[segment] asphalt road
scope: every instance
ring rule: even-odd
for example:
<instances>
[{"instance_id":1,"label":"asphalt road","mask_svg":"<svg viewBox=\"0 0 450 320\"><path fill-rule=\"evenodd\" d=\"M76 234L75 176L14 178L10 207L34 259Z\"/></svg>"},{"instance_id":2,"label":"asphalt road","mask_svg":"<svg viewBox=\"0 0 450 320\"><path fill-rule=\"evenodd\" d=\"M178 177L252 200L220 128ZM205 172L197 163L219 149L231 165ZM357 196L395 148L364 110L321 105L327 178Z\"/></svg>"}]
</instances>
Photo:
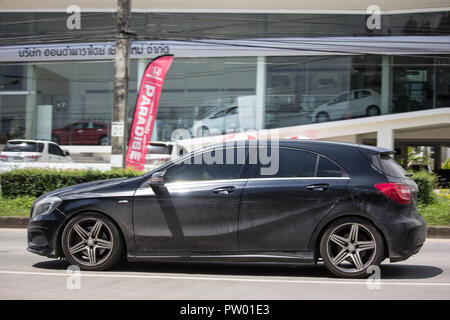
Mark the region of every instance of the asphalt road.
<instances>
[{"instance_id":1,"label":"asphalt road","mask_svg":"<svg viewBox=\"0 0 450 320\"><path fill-rule=\"evenodd\" d=\"M102 272L82 272L80 277L67 272L68 263L64 261L54 260L32 254L26 251L26 229L0 229L0 299L227 299L394 299L450 299L450 240L431 239L427 241L419 254L403 262L392 264L386 262L381 265L381 280L369 283L365 280L342 279L336 278L329 274L323 264L313 265L246 264L210 263L129 263L110 271Z\"/></svg>"}]
</instances>

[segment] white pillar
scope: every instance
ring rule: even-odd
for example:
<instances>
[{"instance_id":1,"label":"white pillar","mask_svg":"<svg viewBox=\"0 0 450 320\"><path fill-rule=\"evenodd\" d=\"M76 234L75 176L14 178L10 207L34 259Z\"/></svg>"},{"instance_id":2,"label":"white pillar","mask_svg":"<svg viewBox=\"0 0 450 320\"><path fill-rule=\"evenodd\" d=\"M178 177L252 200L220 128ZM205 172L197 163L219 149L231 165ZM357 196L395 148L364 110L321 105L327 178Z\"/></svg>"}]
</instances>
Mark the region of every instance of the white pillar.
<instances>
[{"instance_id":1,"label":"white pillar","mask_svg":"<svg viewBox=\"0 0 450 320\"><path fill-rule=\"evenodd\" d=\"M35 139L35 126L36 104L36 74L35 69L36 69L35 65L29 64L26 67L26 89L28 92L26 98L26 105L25 128L25 139Z\"/></svg>"},{"instance_id":2,"label":"white pillar","mask_svg":"<svg viewBox=\"0 0 450 320\"><path fill-rule=\"evenodd\" d=\"M391 66L392 62L392 57L388 56L382 56L382 72L381 95L381 114L388 114L392 111L390 109L391 99L392 76Z\"/></svg>"},{"instance_id":3,"label":"white pillar","mask_svg":"<svg viewBox=\"0 0 450 320\"><path fill-rule=\"evenodd\" d=\"M137 70L137 91L139 91L142 78L145 71L145 69L148 63L148 60L144 59L138 59Z\"/></svg>"},{"instance_id":4,"label":"white pillar","mask_svg":"<svg viewBox=\"0 0 450 320\"><path fill-rule=\"evenodd\" d=\"M266 85L266 57L262 56L257 57L256 83L256 100L255 125L255 129L261 129L265 127L265 107Z\"/></svg>"},{"instance_id":5,"label":"white pillar","mask_svg":"<svg viewBox=\"0 0 450 320\"><path fill-rule=\"evenodd\" d=\"M393 129L389 128L380 128L377 132L377 146L380 147L392 150L394 149L394 133Z\"/></svg>"}]
</instances>

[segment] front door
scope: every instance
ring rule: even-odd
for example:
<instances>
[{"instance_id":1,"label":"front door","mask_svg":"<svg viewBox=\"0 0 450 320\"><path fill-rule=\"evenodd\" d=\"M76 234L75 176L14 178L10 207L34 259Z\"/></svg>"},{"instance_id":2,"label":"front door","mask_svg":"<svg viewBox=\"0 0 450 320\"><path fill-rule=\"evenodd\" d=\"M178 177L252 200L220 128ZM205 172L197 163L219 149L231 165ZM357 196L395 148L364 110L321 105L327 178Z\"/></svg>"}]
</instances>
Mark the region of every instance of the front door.
<instances>
[{"instance_id":1,"label":"front door","mask_svg":"<svg viewBox=\"0 0 450 320\"><path fill-rule=\"evenodd\" d=\"M246 180L241 178L244 164L237 163L235 156L232 164L226 164L226 149L218 149L186 158L179 164L175 164L165 169L165 186L155 190L150 187L141 187L136 192L133 205L133 216L137 253L163 252L167 251L176 252L213 252L234 251L238 250L238 237L237 233L239 204ZM209 164L205 162L205 156L223 163Z\"/></svg>"}]
</instances>

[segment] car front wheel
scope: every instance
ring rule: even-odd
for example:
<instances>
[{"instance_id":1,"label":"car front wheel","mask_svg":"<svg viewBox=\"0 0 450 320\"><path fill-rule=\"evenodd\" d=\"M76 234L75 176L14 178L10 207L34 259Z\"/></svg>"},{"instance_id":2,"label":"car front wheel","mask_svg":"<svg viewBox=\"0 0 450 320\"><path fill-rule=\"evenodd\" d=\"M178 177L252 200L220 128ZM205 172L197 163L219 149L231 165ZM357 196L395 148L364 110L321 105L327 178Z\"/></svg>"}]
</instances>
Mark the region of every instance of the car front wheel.
<instances>
[{"instance_id":1,"label":"car front wheel","mask_svg":"<svg viewBox=\"0 0 450 320\"><path fill-rule=\"evenodd\" d=\"M113 222L108 218L100 214L94 213L83 213L73 218L66 226L62 235L62 248L66 258L72 265L76 265L85 270L104 270L112 267L120 261L123 248L122 240L119 231Z\"/></svg>"},{"instance_id":2,"label":"car front wheel","mask_svg":"<svg viewBox=\"0 0 450 320\"><path fill-rule=\"evenodd\" d=\"M384 243L379 231L366 220L355 217L337 220L328 227L321 238L320 247L320 253L323 261L330 272L339 277L354 278L360 278L369 276L369 267L374 266L378 266L384 259Z\"/></svg>"}]
</instances>

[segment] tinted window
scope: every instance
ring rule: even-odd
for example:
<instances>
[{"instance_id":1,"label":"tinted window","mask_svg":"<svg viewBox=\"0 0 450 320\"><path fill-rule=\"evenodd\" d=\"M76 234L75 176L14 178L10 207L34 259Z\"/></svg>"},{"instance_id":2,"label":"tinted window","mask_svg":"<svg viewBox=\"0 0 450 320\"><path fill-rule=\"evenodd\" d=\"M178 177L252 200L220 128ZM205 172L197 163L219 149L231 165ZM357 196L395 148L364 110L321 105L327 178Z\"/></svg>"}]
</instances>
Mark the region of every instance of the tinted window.
<instances>
[{"instance_id":1,"label":"tinted window","mask_svg":"<svg viewBox=\"0 0 450 320\"><path fill-rule=\"evenodd\" d=\"M172 150L172 146L162 145L155 145L151 144L148 150L148 153L151 154L171 154Z\"/></svg>"},{"instance_id":2,"label":"tinted window","mask_svg":"<svg viewBox=\"0 0 450 320\"><path fill-rule=\"evenodd\" d=\"M104 129L105 127L105 125L100 123L92 123L92 128L97 129Z\"/></svg>"},{"instance_id":3,"label":"tinted window","mask_svg":"<svg viewBox=\"0 0 450 320\"><path fill-rule=\"evenodd\" d=\"M377 154L377 155L372 156L372 159L374 166L384 173L384 174L395 177L405 177L407 174L405 170L389 155L381 155Z\"/></svg>"},{"instance_id":4,"label":"tinted window","mask_svg":"<svg viewBox=\"0 0 450 320\"><path fill-rule=\"evenodd\" d=\"M265 165L258 164L254 165L252 170L251 177L255 178L260 177L264 178L279 177L314 177L317 158L317 155L312 153L298 150L280 148L275 150L279 150L279 165L278 172L274 175L261 175L261 167L266 167L270 165L265 166ZM273 159L277 159L268 152L267 155Z\"/></svg>"},{"instance_id":5,"label":"tinted window","mask_svg":"<svg viewBox=\"0 0 450 320\"><path fill-rule=\"evenodd\" d=\"M341 177L345 176L345 174L338 166L328 159L322 156L321 156L319 160L319 163L317 173L317 177Z\"/></svg>"},{"instance_id":6,"label":"tinted window","mask_svg":"<svg viewBox=\"0 0 450 320\"><path fill-rule=\"evenodd\" d=\"M227 109L223 109L225 110L222 110L218 112L210 118L217 118L224 117L227 113L229 110Z\"/></svg>"},{"instance_id":7,"label":"tinted window","mask_svg":"<svg viewBox=\"0 0 450 320\"><path fill-rule=\"evenodd\" d=\"M57 146L53 144L49 144L49 153L54 155L61 156L65 156L62 150Z\"/></svg>"},{"instance_id":8,"label":"tinted window","mask_svg":"<svg viewBox=\"0 0 450 320\"><path fill-rule=\"evenodd\" d=\"M370 91L366 91L364 90L362 91L355 91L354 94L355 94L354 97L356 99L364 98L369 96L371 95Z\"/></svg>"},{"instance_id":9,"label":"tinted window","mask_svg":"<svg viewBox=\"0 0 450 320\"><path fill-rule=\"evenodd\" d=\"M3 150L3 151L14 152L42 152L43 150L44 144L40 143L33 142L17 141L9 141L5 146Z\"/></svg>"},{"instance_id":10,"label":"tinted window","mask_svg":"<svg viewBox=\"0 0 450 320\"><path fill-rule=\"evenodd\" d=\"M73 130L77 130L82 129L85 127L83 123L74 123L76 124L72 124L71 127Z\"/></svg>"},{"instance_id":11,"label":"tinted window","mask_svg":"<svg viewBox=\"0 0 450 320\"><path fill-rule=\"evenodd\" d=\"M182 181L196 181L219 180L239 179L244 165L245 158L238 163L236 148L232 150L234 155L231 159L232 164L226 164L226 151L222 149L222 151L216 150L197 155L190 158L190 163L182 162L167 169L165 176L166 183ZM219 159L222 163L207 164L211 162L204 159Z\"/></svg>"}]
</instances>

